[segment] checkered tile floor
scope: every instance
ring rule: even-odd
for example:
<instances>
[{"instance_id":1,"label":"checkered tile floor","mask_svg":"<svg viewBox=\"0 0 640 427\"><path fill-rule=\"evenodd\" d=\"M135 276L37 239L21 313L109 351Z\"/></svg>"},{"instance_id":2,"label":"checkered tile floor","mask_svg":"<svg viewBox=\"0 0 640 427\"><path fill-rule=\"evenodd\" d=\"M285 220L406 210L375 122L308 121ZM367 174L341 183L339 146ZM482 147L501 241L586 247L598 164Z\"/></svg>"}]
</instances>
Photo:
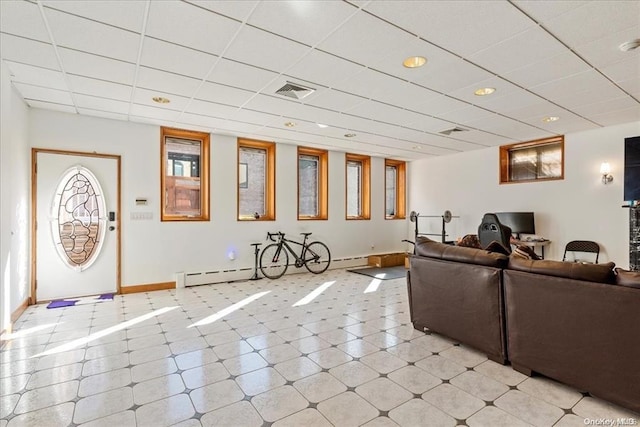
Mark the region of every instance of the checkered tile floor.
<instances>
[{"instance_id":1,"label":"checkered tile floor","mask_svg":"<svg viewBox=\"0 0 640 427\"><path fill-rule=\"evenodd\" d=\"M4 337L0 357L0 427L9 426L272 426L525 426L584 426L587 420L633 418L640 422L639 415L541 377L530 378L491 361L482 354L439 335L418 332L410 325L405 279L379 281L340 269L320 275L298 274L275 280L209 285L183 289L117 296L111 303L46 310L45 305L32 306L18 319L13 338ZM325 290L318 295L309 295L322 284Z\"/></svg>"}]
</instances>

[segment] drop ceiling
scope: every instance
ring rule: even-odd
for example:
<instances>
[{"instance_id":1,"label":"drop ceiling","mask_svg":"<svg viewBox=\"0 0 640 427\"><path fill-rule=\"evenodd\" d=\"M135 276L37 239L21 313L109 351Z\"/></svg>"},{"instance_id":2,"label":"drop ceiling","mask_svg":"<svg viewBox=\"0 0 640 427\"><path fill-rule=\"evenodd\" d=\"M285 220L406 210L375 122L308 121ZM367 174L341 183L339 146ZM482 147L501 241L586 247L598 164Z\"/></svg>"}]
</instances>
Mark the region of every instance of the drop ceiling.
<instances>
[{"instance_id":1,"label":"drop ceiling","mask_svg":"<svg viewBox=\"0 0 640 427\"><path fill-rule=\"evenodd\" d=\"M640 120L640 49L624 52L617 46L640 37L640 1L249 1L203 1L137 0L125 1L1 0L0 5L0 56L10 71L13 84L29 106L97 117L208 131L214 133L410 160L450 154ZM316 90L300 100L275 94L287 82ZM424 56L428 61L422 68L405 68L401 63L409 56ZM476 96L473 91L484 86L497 89L491 96ZM154 103L153 97L169 98L169 104ZM554 122L543 122L548 115L561 118Z\"/></svg>"}]
</instances>

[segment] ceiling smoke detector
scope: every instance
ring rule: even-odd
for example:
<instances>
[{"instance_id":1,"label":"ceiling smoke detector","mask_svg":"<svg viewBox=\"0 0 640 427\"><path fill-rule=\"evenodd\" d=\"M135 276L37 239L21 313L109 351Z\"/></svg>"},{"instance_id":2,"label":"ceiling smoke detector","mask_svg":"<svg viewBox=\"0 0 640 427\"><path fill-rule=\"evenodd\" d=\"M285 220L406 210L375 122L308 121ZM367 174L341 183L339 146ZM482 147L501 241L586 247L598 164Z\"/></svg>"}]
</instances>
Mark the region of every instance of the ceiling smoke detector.
<instances>
[{"instance_id":1,"label":"ceiling smoke detector","mask_svg":"<svg viewBox=\"0 0 640 427\"><path fill-rule=\"evenodd\" d=\"M469 130L464 128L459 127L455 127L453 128L441 131L438 133L445 135L451 135L452 133L465 132Z\"/></svg>"},{"instance_id":2,"label":"ceiling smoke detector","mask_svg":"<svg viewBox=\"0 0 640 427\"><path fill-rule=\"evenodd\" d=\"M301 85L296 83L292 83L287 81L286 84L275 92L278 95L300 100L315 92L315 89Z\"/></svg>"}]
</instances>

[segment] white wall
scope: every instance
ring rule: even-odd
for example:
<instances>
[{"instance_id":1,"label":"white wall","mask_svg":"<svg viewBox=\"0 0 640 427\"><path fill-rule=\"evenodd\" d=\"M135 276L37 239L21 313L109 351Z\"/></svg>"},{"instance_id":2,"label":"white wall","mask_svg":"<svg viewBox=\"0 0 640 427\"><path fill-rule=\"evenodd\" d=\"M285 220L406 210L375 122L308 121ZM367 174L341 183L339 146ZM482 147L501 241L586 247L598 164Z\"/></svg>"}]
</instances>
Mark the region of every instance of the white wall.
<instances>
[{"instance_id":1,"label":"white wall","mask_svg":"<svg viewBox=\"0 0 640 427\"><path fill-rule=\"evenodd\" d=\"M565 179L560 181L499 185L499 155L497 147L413 162L408 178L410 209L426 215L440 214L447 208L460 217L447 226L451 239L470 233L475 233L484 213L500 211L535 211L536 233L552 241L545 254L547 259L562 259L565 244L571 240L594 240L601 245L600 262L614 261L619 267L629 268L629 235L628 210L621 208L623 201L624 137L640 136L640 122L636 122L565 135ZM605 161L610 162L614 179L611 184L603 185L599 171L600 164ZM440 222L434 221L421 220L420 229L426 231L430 222L439 232Z\"/></svg>"},{"instance_id":2,"label":"white wall","mask_svg":"<svg viewBox=\"0 0 640 427\"><path fill-rule=\"evenodd\" d=\"M27 106L12 86L10 80L9 72L4 63L0 60L0 229L0 331L9 327L11 314L28 298L30 281L29 274L29 237L30 157L28 145L28 119Z\"/></svg>"},{"instance_id":3,"label":"white wall","mask_svg":"<svg viewBox=\"0 0 640 427\"><path fill-rule=\"evenodd\" d=\"M276 150L276 222L237 222L236 217L236 167L237 157L236 137L211 135L211 222L160 222L160 129L155 126L33 109L30 112L30 143L32 147L117 154L122 156L122 286L173 281L175 272L192 272L253 267L252 242L265 242L266 231L282 231L297 239L299 232L310 231L314 237L327 243L335 259L402 250L405 246L399 242L406 233L407 221L385 221L384 216L384 159L372 158L372 219L368 221L345 221L345 153L329 152L329 221L297 221L297 191L296 146L278 144ZM152 221L129 219L132 212L153 212ZM149 206L136 208L135 200L138 196L149 199ZM236 261L227 260L227 252L232 249L236 251Z\"/></svg>"}]
</instances>

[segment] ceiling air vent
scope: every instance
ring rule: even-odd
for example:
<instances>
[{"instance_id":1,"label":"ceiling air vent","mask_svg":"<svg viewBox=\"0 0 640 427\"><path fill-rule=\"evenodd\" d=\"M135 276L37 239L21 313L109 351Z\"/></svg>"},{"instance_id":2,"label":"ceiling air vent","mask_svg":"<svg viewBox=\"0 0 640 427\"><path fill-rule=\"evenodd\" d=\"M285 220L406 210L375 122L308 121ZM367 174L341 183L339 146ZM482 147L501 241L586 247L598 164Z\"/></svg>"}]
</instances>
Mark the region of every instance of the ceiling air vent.
<instances>
[{"instance_id":1,"label":"ceiling air vent","mask_svg":"<svg viewBox=\"0 0 640 427\"><path fill-rule=\"evenodd\" d=\"M303 86L299 84L295 84L287 81L286 84L275 92L278 96L279 95L295 99L302 99L309 95L315 91L315 89Z\"/></svg>"},{"instance_id":2,"label":"ceiling air vent","mask_svg":"<svg viewBox=\"0 0 640 427\"><path fill-rule=\"evenodd\" d=\"M465 132L469 130L459 127L455 127L453 128L441 131L438 133L445 135L451 135L452 133Z\"/></svg>"}]
</instances>

